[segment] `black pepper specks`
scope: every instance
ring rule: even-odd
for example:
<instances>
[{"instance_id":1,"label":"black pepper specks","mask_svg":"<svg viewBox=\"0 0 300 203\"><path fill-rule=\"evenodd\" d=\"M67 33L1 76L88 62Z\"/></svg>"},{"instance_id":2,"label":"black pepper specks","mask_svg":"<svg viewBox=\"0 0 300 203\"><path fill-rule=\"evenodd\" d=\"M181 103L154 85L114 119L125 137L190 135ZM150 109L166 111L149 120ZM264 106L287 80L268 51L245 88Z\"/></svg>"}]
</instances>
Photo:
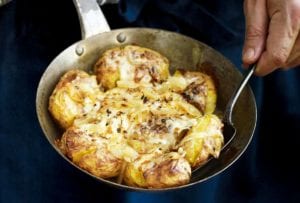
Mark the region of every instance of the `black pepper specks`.
<instances>
[{"instance_id":1,"label":"black pepper specks","mask_svg":"<svg viewBox=\"0 0 300 203\"><path fill-rule=\"evenodd\" d=\"M112 113L111 112L108 108L106 111L106 112L108 116Z\"/></svg>"},{"instance_id":2,"label":"black pepper specks","mask_svg":"<svg viewBox=\"0 0 300 203\"><path fill-rule=\"evenodd\" d=\"M149 99L145 96L143 99L143 103L145 104L148 100Z\"/></svg>"}]
</instances>

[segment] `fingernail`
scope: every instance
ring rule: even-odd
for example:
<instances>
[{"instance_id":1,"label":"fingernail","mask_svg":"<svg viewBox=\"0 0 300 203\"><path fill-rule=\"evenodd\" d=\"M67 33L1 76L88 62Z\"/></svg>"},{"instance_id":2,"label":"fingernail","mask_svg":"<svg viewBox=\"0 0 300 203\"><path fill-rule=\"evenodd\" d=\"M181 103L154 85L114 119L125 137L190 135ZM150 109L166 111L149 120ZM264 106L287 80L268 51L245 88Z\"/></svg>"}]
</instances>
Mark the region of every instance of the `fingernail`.
<instances>
[{"instance_id":1,"label":"fingernail","mask_svg":"<svg viewBox=\"0 0 300 203\"><path fill-rule=\"evenodd\" d=\"M244 53L244 59L249 60L251 60L254 56L254 49L252 48L247 49Z\"/></svg>"}]
</instances>

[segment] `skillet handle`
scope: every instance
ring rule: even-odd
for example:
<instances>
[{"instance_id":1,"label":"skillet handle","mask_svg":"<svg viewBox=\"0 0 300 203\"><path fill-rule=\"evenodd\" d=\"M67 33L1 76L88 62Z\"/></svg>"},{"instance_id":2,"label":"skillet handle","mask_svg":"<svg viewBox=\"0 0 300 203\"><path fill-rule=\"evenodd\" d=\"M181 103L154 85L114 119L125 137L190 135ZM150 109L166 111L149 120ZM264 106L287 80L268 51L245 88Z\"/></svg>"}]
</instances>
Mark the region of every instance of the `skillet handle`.
<instances>
[{"instance_id":1,"label":"skillet handle","mask_svg":"<svg viewBox=\"0 0 300 203\"><path fill-rule=\"evenodd\" d=\"M82 36L82 39L85 39L91 36L104 32L106 32L110 31L110 28L104 15L101 9L96 0L73 0L75 6L79 17L80 24Z\"/></svg>"}]
</instances>

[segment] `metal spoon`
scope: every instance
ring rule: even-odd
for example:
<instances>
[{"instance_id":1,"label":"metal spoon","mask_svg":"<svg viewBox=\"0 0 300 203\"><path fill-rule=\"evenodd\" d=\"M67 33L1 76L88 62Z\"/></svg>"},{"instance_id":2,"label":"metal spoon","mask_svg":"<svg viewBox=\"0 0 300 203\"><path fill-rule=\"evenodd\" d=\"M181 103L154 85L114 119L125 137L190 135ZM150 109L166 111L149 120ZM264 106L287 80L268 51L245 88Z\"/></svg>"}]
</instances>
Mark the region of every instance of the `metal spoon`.
<instances>
[{"instance_id":1,"label":"metal spoon","mask_svg":"<svg viewBox=\"0 0 300 203\"><path fill-rule=\"evenodd\" d=\"M224 125L223 129L224 143L224 144L221 150L222 151L231 143L234 138L236 134L236 129L232 121L232 113L235 105L242 91L247 84L254 72L257 64L256 63L251 65L250 64L248 71L245 75L243 79L237 88L234 92L227 104L226 108L225 109L222 121ZM207 163L213 158L211 157L203 164L199 166L192 170L192 173L194 173L203 166Z\"/></svg>"},{"instance_id":2,"label":"metal spoon","mask_svg":"<svg viewBox=\"0 0 300 203\"><path fill-rule=\"evenodd\" d=\"M232 121L232 115L233 109L242 91L247 84L249 80L253 74L256 68L257 63L250 65L248 72L244 77L244 78L240 84L231 97L227 105L224 113L223 120L224 128L223 126L224 145L222 148L222 150L228 146L232 141L234 138L236 134L236 130Z\"/></svg>"}]
</instances>

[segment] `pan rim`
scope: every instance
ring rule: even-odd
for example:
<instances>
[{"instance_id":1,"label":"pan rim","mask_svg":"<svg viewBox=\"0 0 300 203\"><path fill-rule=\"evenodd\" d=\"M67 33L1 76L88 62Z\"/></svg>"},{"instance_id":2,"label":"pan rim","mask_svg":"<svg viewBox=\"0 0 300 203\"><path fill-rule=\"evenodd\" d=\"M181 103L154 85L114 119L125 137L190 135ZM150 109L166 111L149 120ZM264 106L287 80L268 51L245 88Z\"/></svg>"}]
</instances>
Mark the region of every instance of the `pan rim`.
<instances>
[{"instance_id":1,"label":"pan rim","mask_svg":"<svg viewBox=\"0 0 300 203\"><path fill-rule=\"evenodd\" d=\"M79 44L90 40L104 34L120 33L126 31L134 31L138 30L140 31L159 32L163 32L167 34L174 34L180 37L182 37L200 44L212 50L221 57L226 59L233 67L236 67L228 58L223 55L217 50L206 44L200 41L193 38L179 33L166 30L151 28L129 27L131 28L125 28L115 29L110 31L97 34L85 39L80 40L72 44L59 53L48 65L41 76L37 89L36 94L36 111L39 123L44 135L52 147L68 162L84 173L102 183L108 184L108 185L118 189L122 189L130 191L147 192L159 192L172 191L186 188L194 186L198 184L206 181L218 175L227 169L237 161L243 154L247 149L252 140L256 128L257 120L257 107L254 95L251 87L249 84L247 88L250 95L251 101L249 101L253 104L254 112L254 121L252 130L248 140L245 146L237 154L231 161L226 164L219 170L213 174L199 180L182 185L173 187L165 188L142 188L130 186L125 185L116 183L112 181L98 177L84 170L75 164L64 155L60 151L55 144L53 144L49 137L44 127L41 113L38 109L40 108L39 104L41 103L41 96L42 92L41 87L45 81L44 79L47 72L52 65L53 64L64 55L64 53L71 49L76 47ZM237 73L241 77L242 76L239 70L235 68Z\"/></svg>"}]
</instances>

